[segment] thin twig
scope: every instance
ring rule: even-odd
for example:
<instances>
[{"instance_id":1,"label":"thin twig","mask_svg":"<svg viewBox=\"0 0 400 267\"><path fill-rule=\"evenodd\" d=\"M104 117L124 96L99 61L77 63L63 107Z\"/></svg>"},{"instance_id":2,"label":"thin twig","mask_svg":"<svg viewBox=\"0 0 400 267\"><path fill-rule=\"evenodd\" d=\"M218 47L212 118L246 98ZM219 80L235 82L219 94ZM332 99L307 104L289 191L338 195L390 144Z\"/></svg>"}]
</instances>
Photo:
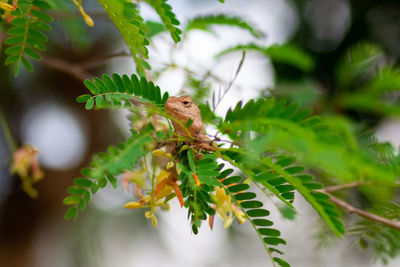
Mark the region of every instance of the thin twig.
<instances>
[{"instance_id":1,"label":"thin twig","mask_svg":"<svg viewBox=\"0 0 400 267\"><path fill-rule=\"evenodd\" d=\"M373 182L366 182L356 181L351 183L338 185L330 186L324 188L320 191L326 192L325 193L338 191L340 190L352 188L357 187L364 185L369 185Z\"/></svg>"},{"instance_id":2,"label":"thin twig","mask_svg":"<svg viewBox=\"0 0 400 267\"><path fill-rule=\"evenodd\" d=\"M3 130L4 135L7 143L10 151L13 155L16 150L17 146L13 136L8 122L6 118L4 113L0 107L0 126Z\"/></svg>"},{"instance_id":3,"label":"thin twig","mask_svg":"<svg viewBox=\"0 0 400 267\"><path fill-rule=\"evenodd\" d=\"M375 185L387 186L392 187L399 187L400 185L399 183L387 183L383 182L363 181L356 181L350 183L337 185L329 186L322 189L320 191L328 193L328 192L332 192L339 191L344 189L348 189L362 186Z\"/></svg>"},{"instance_id":4,"label":"thin twig","mask_svg":"<svg viewBox=\"0 0 400 267\"><path fill-rule=\"evenodd\" d=\"M355 207L344 201L333 196L332 194L325 192L325 193L329 195L330 199L331 202L335 204L339 207L349 212L350 213L354 213L369 220L374 221L387 226L395 229L400 230L400 221L396 221L388 219L372 213L368 212L365 211Z\"/></svg>"},{"instance_id":5,"label":"thin twig","mask_svg":"<svg viewBox=\"0 0 400 267\"><path fill-rule=\"evenodd\" d=\"M100 65L104 63L104 61L108 60L112 58L119 57L129 57L131 56L130 53L122 51L120 52L111 54L103 56L104 57L99 57L92 59L90 59L79 64L85 69L89 69Z\"/></svg>"},{"instance_id":6,"label":"thin twig","mask_svg":"<svg viewBox=\"0 0 400 267\"><path fill-rule=\"evenodd\" d=\"M218 106L227 93L231 88L235 81L243 65L246 55L246 50L243 50L241 59L239 63L238 67L235 74L233 78L228 84L227 88L224 91L222 95L218 97L218 100L216 104L214 102L215 94L215 90L213 93L213 99L212 103L213 107L213 111L215 111Z\"/></svg>"}]
</instances>

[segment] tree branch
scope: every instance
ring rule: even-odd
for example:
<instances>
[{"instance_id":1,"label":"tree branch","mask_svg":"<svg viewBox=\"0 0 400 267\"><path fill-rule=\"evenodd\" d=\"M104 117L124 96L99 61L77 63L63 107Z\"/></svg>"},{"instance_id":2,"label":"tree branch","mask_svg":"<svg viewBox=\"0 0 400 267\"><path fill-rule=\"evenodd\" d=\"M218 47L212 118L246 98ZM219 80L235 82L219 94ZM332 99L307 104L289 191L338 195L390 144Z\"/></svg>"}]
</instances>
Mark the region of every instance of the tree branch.
<instances>
[{"instance_id":1,"label":"tree branch","mask_svg":"<svg viewBox=\"0 0 400 267\"><path fill-rule=\"evenodd\" d=\"M327 192L325 192L325 193L329 195L330 199L331 202L335 204L339 207L349 212L350 213L354 213L369 220L382 224L395 229L400 230L400 221L396 220L391 220L372 213L368 212L365 211L355 207L344 201L335 197L331 194ZM323 192L325 191L323 190L319 190Z\"/></svg>"},{"instance_id":2,"label":"tree branch","mask_svg":"<svg viewBox=\"0 0 400 267\"><path fill-rule=\"evenodd\" d=\"M71 75L72 76L79 80L84 80L93 76L85 70L85 68L81 65L82 64L69 62L62 59L50 56L42 53L41 55L42 59L42 62L50 67L64 72Z\"/></svg>"},{"instance_id":3,"label":"tree branch","mask_svg":"<svg viewBox=\"0 0 400 267\"><path fill-rule=\"evenodd\" d=\"M333 192L345 189L357 187L364 185L369 185L373 183L371 182L366 182L356 181L351 183L345 184L337 185L325 187L325 188L320 191L322 191L326 193L331 192Z\"/></svg>"},{"instance_id":4,"label":"tree branch","mask_svg":"<svg viewBox=\"0 0 400 267\"><path fill-rule=\"evenodd\" d=\"M105 61L112 58L117 57L130 56L130 54L126 52L119 52L113 54L107 55L77 63L67 61L60 58L55 57L42 53L41 52L42 62L50 67L64 72L74 77L79 80L84 80L88 78L92 78L94 76L86 70L102 64Z\"/></svg>"},{"instance_id":5,"label":"tree branch","mask_svg":"<svg viewBox=\"0 0 400 267\"><path fill-rule=\"evenodd\" d=\"M83 68L85 69L89 69L97 66L102 64L105 61L112 58L119 57L129 57L131 56L130 53L122 51L122 52L115 53L103 56L104 57L99 57L92 59L90 59L84 62L80 63Z\"/></svg>"}]
</instances>

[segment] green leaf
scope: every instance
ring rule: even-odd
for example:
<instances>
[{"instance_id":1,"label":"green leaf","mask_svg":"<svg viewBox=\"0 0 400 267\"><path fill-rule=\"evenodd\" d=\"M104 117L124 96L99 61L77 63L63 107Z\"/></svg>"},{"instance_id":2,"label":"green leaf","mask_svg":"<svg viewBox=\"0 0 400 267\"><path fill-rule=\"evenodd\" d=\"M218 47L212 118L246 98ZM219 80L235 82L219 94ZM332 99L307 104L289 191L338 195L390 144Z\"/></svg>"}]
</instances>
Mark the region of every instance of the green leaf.
<instances>
[{"instance_id":1,"label":"green leaf","mask_svg":"<svg viewBox=\"0 0 400 267\"><path fill-rule=\"evenodd\" d=\"M5 51L6 54L16 54L21 52L22 48L21 46L14 46L7 48Z\"/></svg>"},{"instance_id":2,"label":"green leaf","mask_svg":"<svg viewBox=\"0 0 400 267\"><path fill-rule=\"evenodd\" d=\"M145 75L145 69L149 67L147 63L144 59L148 59L148 51L146 47L149 43L144 32L146 27L143 22L143 18L140 16L136 5L130 1L126 0L100 0L98 1L114 24L119 30L130 50L137 67L138 73Z\"/></svg>"},{"instance_id":3,"label":"green leaf","mask_svg":"<svg viewBox=\"0 0 400 267\"><path fill-rule=\"evenodd\" d=\"M273 224L273 222L269 220L265 219L253 219L252 222L257 226L272 226Z\"/></svg>"},{"instance_id":4,"label":"green leaf","mask_svg":"<svg viewBox=\"0 0 400 267\"><path fill-rule=\"evenodd\" d=\"M179 28L175 27L181 23L176 19L176 15L172 12L172 9L170 5L168 5L166 0L146 0L146 2L150 4L155 10L160 17L165 26L166 29L170 32L171 36L175 43L177 43L181 40L180 35L182 32ZM158 27L157 30L160 30L160 27ZM152 26L155 27L154 23Z\"/></svg>"},{"instance_id":5,"label":"green leaf","mask_svg":"<svg viewBox=\"0 0 400 267\"><path fill-rule=\"evenodd\" d=\"M286 44L278 45L274 45L267 47L263 47L253 44L239 45L235 47L229 48L222 51L216 56L219 57L228 53L244 50L252 50L257 51L263 54L269 58L274 62L279 63L290 65L299 69L303 71L308 72L314 68L315 64L314 59L308 54L299 47L298 47L293 44L288 43Z\"/></svg>"},{"instance_id":6,"label":"green leaf","mask_svg":"<svg viewBox=\"0 0 400 267\"><path fill-rule=\"evenodd\" d=\"M34 9L31 9L30 12L33 16L45 22L50 23L53 21L53 18L45 13L42 12Z\"/></svg>"},{"instance_id":7,"label":"green leaf","mask_svg":"<svg viewBox=\"0 0 400 267\"><path fill-rule=\"evenodd\" d=\"M15 36L23 36L25 32L25 27L14 27L10 28L7 32L8 35Z\"/></svg>"},{"instance_id":8,"label":"green leaf","mask_svg":"<svg viewBox=\"0 0 400 267\"><path fill-rule=\"evenodd\" d=\"M117 87L117 91L123 93L125 92L125 87L122 79L121 76L115 73L112 74L113 81L116 87Z\"/></svg>"},{"instance_id":9,"label":"green leaf","mask_svg":"<svg viewBox=\"0 0 400 267\"><path fill-rule=\"evenodd\" d=\"M137 96L141 96L142 95L141 90L141 88L139 80L137 76L133 74L131 76L131 80L132 86L134 90L134 94Z\"/></svg>"},{"instance_id":10,"label":"green leaf","mask_svg":"<svg viewBox=\"0 0 400 267\"><path fill-rule=\"evenodd\" d=\"M234 193L247 190L249 187L249 185L247 184L237 184L239 185L234 185L229 187L228 190L233 193Z\"/></svg>"},{"instance_id":11,"label":"green leaf","mask_svg":"<svg viewBox=\"0 0 400 267\"><path fill-rule=\"evenodd\" d=\"M117 92L117 89L113 81L109 75L105 74L103 74L102 77L103 80L108 92Z\"/></svg>"},{"instance_id":12,"label":"green leaf","mask_svg":"<svg viewBox=\"0 0 400 267\"><path fill-rule=\"evenodd\" d=\"M41 51L45 51L46 50L46 46L42 43L36 40L31 38L27 38L27 42L31 47Z\"/></svg>"},{"instance_id":13,"label":"green leaf","mask_svg":"<svg viewBox=\"0 0 400 267\"><path fill-rule=\"evenodd\" d=\"M247 200L254 199L256 196L256 194L252 192L246 192L244 193L239 193L234 196L236 200Z\"/></svg>"},{"instance_id":14,"label":"green leaf","mask_svg":"<svg viewBox=\"0 0 400 267\"><path fill-rule=\"evenodd\" d=\"M253 26L239 17L231 17L224 14L218 15L212 15L194 18L194 19L189 21L186 27L185 31L187 32L193 29L196 29L206 31L210 31L210 27L214 25L223 25L237 27L246 30L250 33L256 38L260 38L264 37L264 33L257 29Z\"/></svg>"},{"instance_id":15,"label":"green leaf","mask_svg":"<svg viewBox=\"0 0 400 267\"><path fill-rule=\"evenodd\" d=\"M88 99L87 103L86 101L85 109L90 110L93 108L94 104L94 98L89 98L91 99Z\"/></svg>"},{"instance_id":16,"label":"green leaf","mask_svg":"<svg viewBox=\"0 0 400 267\"><path fill-rule=\"evenodd\" d=\"M80 200L80 196L74 195L70 196L69 196L63 199L63 204L67 205L71 205L75 204Z\"/></svg>"},{"instance_id":17,"label":"green leaf","mask_svg":"<svg viewBox=\"0 0 400 267\"><path fill-rule=\"evenodd\" d=\"M92 181L85 178L78 178L74 179L74 184L78 185L79 186L89 187L91 186L93 182Z\"/></svg>"},{"instance_id":18,"label":"green leaf","mask_svg":"<svg viewBox=\"0 0 400 267\"><path fill-rule=\"evenodd\" d=\"M22 17L17 17L12 20L11 21L11 25L15 26L19 26L27 24L26 23L26 19Z\"/></svg>"},{"instance_id":19,"label":"green leaf","mask_svg":"<svg viewBox=\"0 0 400 267\"><path fill-rule=\"evenodd\" d=\"M34 59L39 60L41 59L41 57L37 52L32 49L28 47L25 48L25 53Z\"/></svg>"},{"instance_id":20,"label":"green leaf","mask_svg":"<svg viewBox=\"0 0 400 267\"><path fill-rule=\"evenodd\" d=\"M96 77L94 77L93 80L93 82L97 88L98 88L100 92L105 93L109 92L110 91L105 84L100 78Z\"/></svg>"},{"instance_id":21,"label":"green leaf","mask_svg":"<svg viewBox=\"0 0 400 267\"><path fill-rule=\"evenodd\" d=\"M258 201L243 201L245 202L241 202L240 205L244 208L259 208L263 206L262 202ZM231 188L228 189L231 191Z\"/></svg>"},{"instance_id":22,"label":"green leaf","mask_svg":"<svg viewBox=\"0 0 400 267\"><path fill-rule=\"evenodd\" d=\"M14 37L8 37L10 38L6 39L5 44L7 45L11 45L18 44L23 42L24 38L23 36L16 36Z\"/></svg>"},{"instance_id":23,"label":"green leaf","mask_svg":"<svg viewBox=\"0 0 400 267\"><path fill-rule=\"evenodd\" d=\"M106 187L107 183L107 181L105 177L101 177L99 178L98 179L98 184L100 188L102 188Z\"/></svg>"},{"instance_id":24,"label":"green leaf","mask_svg":"<svg viewBox=\"0 0 400 267\"><path fill-rule=\"evenodd\" d=\"M163 95L162 100L162 104L163 106L169 97L168 91L167 93L166 91Z\"/></svg>"},{"instance_id":25,"label":"green leaf","mask_svg":"<svg viewBox=\"0 0 400 267\"><path fill-rule=\"evenodd\" d=\"M286 241L280 238L274 237L267 237L263 238L263 241L268 244L271 245L287 244L286 243Z\"/></svg>"},{"instance_id":26,"label":"green leaf","mask_svg":"<svg viewBox=\"0 0 400 267\"><path fill-rule=\"evenodd\" d=\"M280 258L276 257L272 258L275 259L273 260L281 266L279 267L290 267L290 264L289 264L285 261Z\"/></svg>"},{"instance_id":27,"label":"green leaf","mask_svg":"<svg viewBox=\"0 0 400 267\"><path fill-rule=\"evenodd\" d=\"M90 99L92 97L88 94L83 94L85 95L78 96L76 99L77 102L79 103L83 103Z\"/></svg>"},{"instance_id":28,"label":"green leaf","mask_svg":"<svg viewBox=\"0 0 400 267\"><path fill-rule=\"evenodd\" d=\"M71 194L75 194L80 195L85 193L86 191L87 190L83 187L76 186L72 186L68 188L68 192Z\"/></svg>"},{"instance_id":29,"label":"green leaf","mask_svg":"<svg viewBox=\"0 0 400 267\"><path fill-rule=\"evenodd\" d=\"M73 219L71 220L76 220L78 212L78 210L76 206L71 206L73 207L70 207L67 211L65 215L65 219L68 220Z\"/></svg>"},{"instance_id":30,"label":"green leaf","mask_svg":"<svg viewBox=\"0 0 400 267\"><path fill-rule=\"evenodd\" d=\"M260 234L268 236L276 236L274 237L280 236L281 232L277 230L272 228L260 228L257 230L261 233Z\"/></svg>"},{"instance_id":31,"label":"green leaf","mask_svg":"<svg viewBox=\"0 0 400 267\"><path fill-rule=\"evenodd\" d=\"M261 217L268 216L270 214L269 211L262 209L254 209L246 211L247 215L251 217ZM236 199L236 196L235 197Z\"/></svg>"},{"instance_id":32,"label":"green leaf","mask_svg":"<svg viewBox=\"0 0 400 267\"><path fill-rule=\"evenodd\" d=\"M100 91L95 84L91 81L87 79L85 80L84 81L85 86L89 89L91 93L95 95L100 93Z\"/></svg>"},{"instance_id":33,"label":"green leaf","mask_svg":"<svg viewBox=\"0 0 400 267\"><path fill-rule=\"evenodd\" d=\"M22 63L27 70L31 72L33 71L33 67L31 63L30 64L29 60L24 57L22 57L21 60Z\"/></svg>"},{"instance_id":34,"label":"green leaf","mask_svg":"<svg viewBox=\"0 0 400 267\"><path fill-rule=\"evenodd\" d=\"M10 57L9 55L5 61L5 65L11 64L17 62L17 61L19 58L19 56L17 55L10 55Z\"/></svg>"},{"instance_id":35,"label":"green leaf","mask_svg":"<svg viewBox=\"0 0 400 267\"><path fill-rule=\"evenodd\" d=\"M151 38L162 32L163 32L167 29L166 28L162 23L151 21L146 21L145 24L147 29L146 32L146 36L149 38Z\"/></svg>"},{"instance_id":36,"label":"green leaf","mask_svg":"<svg viewBox=\"0 0 400 267\"><path fill-rule=\"evenodd\" d=\"M41 9L48 10L52 9L52 6L48 3L46 1L38 0L34 0L33 3L35 6Z\"/></svg>"},{"instance_id":37,"label":"green leaf","mask_svg":"<svg viewBox=\"0 0 400 267\"><path fill-rule=\"evenodd\" d=\"M141 94L143 98L147 99L149 96L149 88L147 80L145 77L141 77L140 82Z\"/></svg>"},{"instance_id":38,"label":"green leaf","mask_svg":"<svg viewBox=\"0 0 400 267\"><path fill-rule=\"evenodd\" d=\"M189 166L191 171L194 172L195 172L195 169L194 156L193 152L190 148L187 153Z\"/></svg>"},{"instance_id":39,"label":"green leaf","mask_svg":"<svg viewBox=\"0 0 400 267\"><path fill-rule=\"evenodd\" d=\"M42 42L47 42L48 40L48 39L44 34L37 30L32 28L29 28L28 32L28 36Z\"/></svg>"}]
</instances>

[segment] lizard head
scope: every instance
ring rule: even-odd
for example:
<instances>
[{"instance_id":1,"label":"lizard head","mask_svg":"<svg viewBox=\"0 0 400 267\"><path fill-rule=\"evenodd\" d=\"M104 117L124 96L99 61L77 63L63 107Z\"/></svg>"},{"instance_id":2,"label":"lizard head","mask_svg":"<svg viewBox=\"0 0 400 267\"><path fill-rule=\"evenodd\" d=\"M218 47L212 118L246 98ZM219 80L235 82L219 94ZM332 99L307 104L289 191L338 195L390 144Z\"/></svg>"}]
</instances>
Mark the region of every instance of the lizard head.
<instances>
[{"instance_id":1,"label":"lizard head","mask_svg":"<svg viewBox=\"0 0 400 267\"><path fill-rule=\"evenodd\" d=\"M186 96L176 97L170 96L167 100L164 105L166 111L168 115L176 119L181 120L185 122L189 118L193 120L200 119L201 121L200 112L200 111L197 105L193 103L191 98L190 96Z\"/></svg>"}]
</instances>

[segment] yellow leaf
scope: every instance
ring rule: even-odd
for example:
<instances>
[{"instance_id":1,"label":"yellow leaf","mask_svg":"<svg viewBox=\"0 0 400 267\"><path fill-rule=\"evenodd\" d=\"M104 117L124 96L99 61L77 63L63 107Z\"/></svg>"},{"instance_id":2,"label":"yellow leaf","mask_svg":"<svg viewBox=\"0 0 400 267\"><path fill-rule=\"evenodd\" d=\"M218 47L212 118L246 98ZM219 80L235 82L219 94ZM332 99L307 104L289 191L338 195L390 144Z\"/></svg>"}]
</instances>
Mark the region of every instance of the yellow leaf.
<instances>
[{"instance_id":1,"label":"yellow leaf","mask_svg":"<svg viewBox=\"0 0 400 267\"><path fill-rule=\"evenodd\" d=\"M171 186L167 185L163 187L159 192L156 197L156 199L161 199L167 196L172 193L173 188Z\"/></svg>"},{"instance_id":2,"label":"yellow leaf","mask_svg":"<svg viewBox=\"0 0 400 267\"><path fill-rule=\"evenodd\" d=\"M156 216L153 215L151 218L151 221L154 228L157 228L158 222Z\"/></svg>"},{"instance_id":3,"label":"yellow leaf","mask_svg":"<svg viewBox=\"0 0 400 267\"><path fill-rule=\"evenodd\" d=\"M142 206L144 205L138 202L129 202L125 204L124 207L130 209L136 209L144 207Z\"/></svg>"},{"instance_id":4,"label":"yellow leaf","mask_svg":"<svg viewBox=\"0 0 400 267\"><path fill-rule=\"evenodd\" d=\"M152 154L157 157L165 157L172 158L172 155L169 153L168 153L161 149L157 149L157 150L152 151Z\"/></svg>"},{"instance_id":5,"label":"yellow leaf","mask_svg":"<svg viewBox=\"0 0 400 267\"><path fill-rule=\"evenodd\" d=\"M6 11L11 11L13 10L13 6L6 3L4 3L0 2L0 9L2 9Z\"/></svg>"},{"instance_id":6,"label":"yellow leaf","mask_svg":"<svg viewBox=\"0 0 400 267\"><path fill-rule=\"evenodd\" d=\"M170 173L170 172L165 170L161 170L157 176L156 177L156 182L158 183L163 180L169 177Z\"/></svg>"}]
</instances>

